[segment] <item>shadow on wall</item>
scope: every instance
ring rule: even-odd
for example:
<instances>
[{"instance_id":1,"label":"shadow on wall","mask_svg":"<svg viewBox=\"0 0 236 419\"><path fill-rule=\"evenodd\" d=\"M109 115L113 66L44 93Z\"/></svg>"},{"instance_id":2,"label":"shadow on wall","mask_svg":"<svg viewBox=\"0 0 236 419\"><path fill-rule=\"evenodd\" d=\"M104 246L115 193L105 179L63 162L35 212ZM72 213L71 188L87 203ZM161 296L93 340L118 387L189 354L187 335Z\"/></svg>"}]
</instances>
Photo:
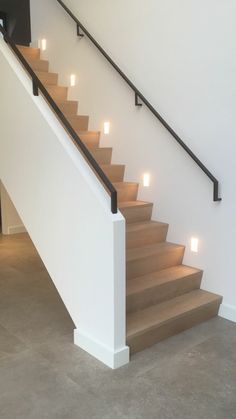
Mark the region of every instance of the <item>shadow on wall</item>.
<instances>
[{"instance_id":1,"label":"shadow on wall","mask_svg":"<svg viewBox=\"0 0 236 419\"><path fill-rule=\"evenodd\" d=\"M29 45L31 41L31 35L30 12L30 5L29 0L0 0L0 19L2 19L6 27L8 34L13 40L15 43L23 45Z\"/></svg>"}]
</instances>

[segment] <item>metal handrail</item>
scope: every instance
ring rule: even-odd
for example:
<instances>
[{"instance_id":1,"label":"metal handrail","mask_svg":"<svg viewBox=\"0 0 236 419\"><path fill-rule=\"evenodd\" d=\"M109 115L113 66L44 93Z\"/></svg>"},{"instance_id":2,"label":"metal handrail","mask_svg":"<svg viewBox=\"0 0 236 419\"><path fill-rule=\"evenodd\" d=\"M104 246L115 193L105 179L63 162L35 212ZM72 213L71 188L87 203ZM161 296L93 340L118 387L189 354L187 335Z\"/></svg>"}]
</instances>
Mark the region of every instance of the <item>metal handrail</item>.
<instances>
[{"instance_id":1,"label":"metal handrail","mask_svg":"<svg viewBox=\"0 0 236 419\"><path fill-rule=\"evenodd\" d=\"M185 151L195 162L206 175L213 183L213 201L221 201L221 198L219 196L219 182L207 168L193 152L177 134L164 119L145 97L137 88L119 67L99 44L72 12L65 4L62 0L57 0L57 1L67 13L75 22L77 27L77 34L80 38L86 35L89 39L106 59L133 91L135 94L135 106L142 106L144 103L152 113L162 124L178 143ZM139 102L140 99L142 103Z\"/></svg>"},{"instance_id":2,"label":"metal handrail","mask_svg":"<svg viewBox=\"0 0 236 419\"><path fill-rule=\"evenodd\" d=\"M15 44L8 35L2 25L0 25L0 31L3 35L4 40L8 44L32 79L33 91L34 96L38 96L40 91L51 107L66 130L70 135L83 154L86 159L107 191L110 193L111 201L111 211L114 215L118 211L117 202L117 192L113 185L108 178L92 155L80 138L66 117L62 112L37 76Z\"/></svg>"}]
</instances>

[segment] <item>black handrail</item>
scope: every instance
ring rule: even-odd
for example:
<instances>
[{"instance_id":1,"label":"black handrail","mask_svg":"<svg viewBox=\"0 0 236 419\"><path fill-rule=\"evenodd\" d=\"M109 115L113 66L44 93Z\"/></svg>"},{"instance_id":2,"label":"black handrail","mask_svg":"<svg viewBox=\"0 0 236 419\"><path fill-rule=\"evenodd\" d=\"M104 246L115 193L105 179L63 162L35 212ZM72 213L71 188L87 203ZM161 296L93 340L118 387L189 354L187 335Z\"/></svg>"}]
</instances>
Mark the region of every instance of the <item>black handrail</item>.
<instances>
[{"instance_id":1,"label":"black handrail","mask_svg":"<svg viewBox=\"0 0 236 419\"><path fill-rule=\"evenodd\" d=\"M3 35L4 40L8 44L32 79L33 89L33 95L38 96L40 91L48 103L56 114L58 118L77 145L95 172L105 188L110 193L111 201L111 211L114 215L118 211L117 202L117 191L101 168L85 145L82 141L65 116L55 102L35 73L19 50L11 39L7 34L7 33L1 24L0 27L0 31Z\"/></svg>"},{"instance_id":2,"label":"black handrail","mask_svg":"<svg viewBox=\"0 0 236 419\"><path fill-rule=\"evenodd\" d=\"M119 67L93 37L83 25L66 5L63 1L57 0L57 1L74 21L77 26L77 35L81 37L85 34L100 52L106 59L125 81L134 92L135 94L135 106L142 106L142 104L138 102L139 98L143 104L144 103L151 112L156 117L179 144L201 169L213 183L213 201L221 201L221 198L219 196L219 182L200 160L184 142L170 126L157 111L145 97L130 80Z\"/></svg>"}]
</instances>

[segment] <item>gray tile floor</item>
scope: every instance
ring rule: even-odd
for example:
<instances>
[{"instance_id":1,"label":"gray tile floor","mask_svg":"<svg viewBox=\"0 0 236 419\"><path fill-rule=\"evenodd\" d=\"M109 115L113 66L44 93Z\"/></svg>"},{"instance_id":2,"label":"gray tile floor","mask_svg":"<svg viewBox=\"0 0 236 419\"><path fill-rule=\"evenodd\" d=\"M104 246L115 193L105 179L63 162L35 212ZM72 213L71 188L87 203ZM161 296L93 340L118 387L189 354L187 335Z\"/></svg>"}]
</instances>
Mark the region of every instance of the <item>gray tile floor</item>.
<instances>
[{"instance_id":1,"label":"gray tile floor","mask_svg":"<svg viewBox=\"0 0 236 419\"><path fill-rule=\"evenodd\" d=\"M0 419L119 419L236 419L236 325L228 321L217 318L159 344L134 356L130 364L116 371L112 371L72 344L73 324L44 267L27 235L4 237L0 235Z\"/></svg>"}]
</instances>

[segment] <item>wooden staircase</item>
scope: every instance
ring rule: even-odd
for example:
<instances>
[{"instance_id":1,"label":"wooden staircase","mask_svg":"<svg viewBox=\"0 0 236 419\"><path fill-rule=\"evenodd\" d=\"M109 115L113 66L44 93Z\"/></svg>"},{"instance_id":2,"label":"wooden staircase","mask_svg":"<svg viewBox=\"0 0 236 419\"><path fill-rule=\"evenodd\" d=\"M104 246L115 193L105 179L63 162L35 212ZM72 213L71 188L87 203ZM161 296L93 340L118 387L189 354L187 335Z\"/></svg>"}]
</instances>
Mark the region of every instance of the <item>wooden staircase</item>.
<instances>
[{"instance_id":1,"label":"wooden staircase","mask_svg":"<svg viewBox=\"0 0 236 419\"><path fill-rule=\"evenodd\" d=\"M131 353L139 351L153 344L217 315L221 301L220 296L201 290L202 271L182 264L185 250L185 246L166 242L168 224L151 220L153 203L137 200L139 184L131 182L124 182L125 165L119 164L112 164L112 147L103 148L99 147L100 131L89 131L89 117L78 115L78 102L67 100L68 94L68 87L58 85L58 74L49 72L49 62L40 59L40 50L36 48L17 46L20 50L61 110L66 115L72 126L86 145L116 188L118 193L119 208L126 220L126 248L127 284L127 343L131 349Z\"/></svg>"}]
</instances>

